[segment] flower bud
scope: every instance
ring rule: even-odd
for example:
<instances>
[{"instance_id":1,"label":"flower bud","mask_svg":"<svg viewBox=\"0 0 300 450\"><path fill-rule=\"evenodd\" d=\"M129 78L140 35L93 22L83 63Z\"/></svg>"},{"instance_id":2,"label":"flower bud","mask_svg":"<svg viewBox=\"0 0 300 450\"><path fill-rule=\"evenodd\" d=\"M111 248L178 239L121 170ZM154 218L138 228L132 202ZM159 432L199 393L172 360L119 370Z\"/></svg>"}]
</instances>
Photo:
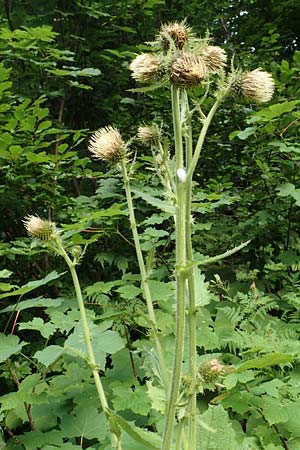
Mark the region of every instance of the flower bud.
<instances>
[{"instance_id":1,"label":"flower bud","mask_svg":"<svg viewBox=\"0 0 300 450\"><path fill-rule=\"evenodd\" d=\"M26 230L29 235L36 238L46 241L58 236L58 232L54 223L48 220L44 220L37 216L30 215L25 218L23 222Z\"/></svg>"},{"instance_id":2,"label":"flower bud","mask_svg":"<svg viewBox=\"0 0 300 450\"><path fill-rule=\"evenodd\" d=\"M221 48L217 46L207 46L202 50L201 55L206 66L208 70L209 71L213 73L217 72L224 68L226 64L227 58L226 52Z\"/></svg>"},{"instance_id":3,"label":"flower bud","mask_svg":"<svg viewBox=\"0 0 300 450\"><path fill-rule=\"evenodd\" d=\"M155 80L159 69L159 64L158 60L156 56L148 53L144 53L137 56L130 64L129 68L132 72L131 77L139 82L144 83L148 83Z\"/></svg>"},{"instance_id":4,"label":"flower bud","mask_svg":"<svg viewBox=\"0 0 300 450\"><path fill-rule=\"evenodd\" d=\"M243 95L248 99L253 101L257 103L262 103L270 101L273 95L275 89L274 80L270 74L258 68L252 71L246 73L243 77L240 84L240 89Z\"/></svg>"},{"instance_id":5,"label":"flower bud","mask_svg":"<svg viewBox=\"0 0 300 450\"><path fill-rule=\"evenodd\" d=\"M116 162L120 161L125 155L124 143L118 129L109 126L98 129L90 139L88 149L96 158L109 161Z\"/></svg>"},{"instance_id":6,"label":"flower bud","mask_svg":"<svg viewBox=\"0 0 300 450\"><path fill-rule=\"evenodd\" d=\"M186 88L196 86L202 82L207 75L207 68L202 58L193 54L184 53L180 56L173 62L171 70L171 81L177 86Z\"/></svg>"},{"instance_id":7,"label":"flower bud","mask_svg":"<svg viewBox=\"0 0 300 450\"><path fill-rule=\"evenodd\" d=\"M185 44L188 40L188 36L190 29L186 26L185 22L178 23L178 22L171 23L162 25L158 38L158 40L162 47L166 50L168 50L170 45L170 39L174 42L175 47L179 50L182 50Z\"/></svg>"},{"instance_id":8,"label":"flower bud","mask_svg":"<svg viewBox=\"0 0 300 450\"><path fill-rule=\"evenodd\" d=\"M224 372L224 365L221 364L218 359L214 359L212 360L207 362L203 364L199 367L199 374L203 381L206 382L210 383L214 383L218 381L220 374L221 376Z\"/></svg>"},{"instance_id":9,"label":"flower bud","mask_svg":"<svg viewBox=\"0 0 300 450\"><path fill-rule=\"evenodd\" d=\"M161 132L159 128L155 123L154 125L150 126L142 126L138 128L137 137L142 144L152 146L150 145L155 145L160 140Z\"/></svg>"}]
</instances>

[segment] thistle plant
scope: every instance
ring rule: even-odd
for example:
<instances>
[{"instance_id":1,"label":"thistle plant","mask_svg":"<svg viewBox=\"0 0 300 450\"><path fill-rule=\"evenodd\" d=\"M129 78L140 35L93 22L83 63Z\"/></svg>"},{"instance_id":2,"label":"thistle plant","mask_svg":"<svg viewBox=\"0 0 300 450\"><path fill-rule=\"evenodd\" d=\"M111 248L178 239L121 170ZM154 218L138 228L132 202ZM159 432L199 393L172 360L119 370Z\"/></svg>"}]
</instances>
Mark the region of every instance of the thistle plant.
<instances>
[{"instance_id":1,"label":"thistle plant","mask_svg":"<svg viewBox=\"0 0 300 450\"><path fill-rule=\"evenodd\" d=\"M163 170L157 170L164 186L174 194L176 207L175 217L176 255L175 273L176 283L176 316L174 360L172 369L165 367L164 357L160 341L142 252L135 217L130 185L128 153L129 144L124 144L117 131L109 127L98 130L91 139L89 149L96 158L118 163L122 173L128 205L130 222L140 270L144 295L147 306L158 359L161 378L166 394L167 407L163 439L162 450L180 449L184 447L193 450L197 449L197 409L196 396L200 373L204 379L208 372L212 379L217 379L224 366L219 361L213 360L200 369L197 368L197 350L196 333L197 311L196 284L200 266L220 260L242 249L249 241L243 243L219 255L209 257L201 261L194 261L192 242L191 208L193 175L197 165L209 126L220 104L229 96L241 96L256 103L263 103L270 100L274 91L274 82L270 75L258 68L250 72L232 68L231 72L226 73L227 54L222 48L210 44L209 39L198 39L185 22L164 24L152 45L153 52L140 54L132 61L129 67L133 79L143 85L139 90L144 91L163 86L169 87L170 91L173 125L175 155L174 170L169 163L170 158L161 156L164 154L157 125L140 127L137 134L138 141L143 145L149 145L158 152ZM200 108L191 108L189 102L189 90L200 85L206 87L205 97L212 85L215 101L207 115L200 109L202 127L198 138L193 136L193 121L195 112ZM182 382L182 367L185 333L188 337L189 372L187 376L189 381L188 397L186 401L186 415L177 417L178 403L183 391ZM174 438L174 427L177 420L177 434Z\"/></svg>"},{"instance_id":2,"label":"thistle plant","mask_svg":"<svg viewBox=\"0 0 300 450\"><path fill-rule=\"evenodd\" d=\"M221 260L237 252L247 245L249 241L244 242L220 254L206 257L200 260L195 259L192 242L192 212L193 178L210 125L220 105L229 96L240 97L258 104L270 101L274 91L274 82L271 75L259 68L249 71L233 67L226 72L227 56L223 49L210 43L209 38L199 39L184 22L163 24L148 53L135 56L129 67L132 78L143 86L135 90L143 92L163 87L170 90L170 101L172 112L174 143L174 158L162 143L162 130L157 124L139 126L135 140L140 146L149 146L153 154L154 168L160 179L168 197L175 207L174 220L176 247L174 273L176 289L175 308L175 333L173 367L167 366L150 288L148 267L142 249L132 195L131 182L135 160L131 146L134 138L126 142L118 129L110 125L98 129L91 137L88 148L93 158L115 165L119 168L124 185L133 240L140 273L141 285L148 314L149 334L154 343L156 367L160 384L165 394L166 408L161 450L195 450L200 447L197 441L197 430L199 419L196 396L204 384L216 385L227 368L215 357L198 368L197 361L197 322L200 316L196 306L199 302L197 285L201 268L208 264ZM85 336L89 365L93 374L101 404L111 428L112 446L120 450L121 446L118 418L110 411L95 358L76 268L80 258L76 252L71 257L65 247L63 239L54 223L32 216L25 218L25 227L30 235L47 243L56 253L64 258L72 275ZM203 98L191 101L190 92L201 85ZM185 374L182 369L185 341L187 346L188 370ZM202 106L208 96L214 101L207 113ZM195 122L199 123L199 113L202 127L196 137L193 128ZM124 428L126 432L130 428L128 424Z\"/></svg>"}]
</instances>

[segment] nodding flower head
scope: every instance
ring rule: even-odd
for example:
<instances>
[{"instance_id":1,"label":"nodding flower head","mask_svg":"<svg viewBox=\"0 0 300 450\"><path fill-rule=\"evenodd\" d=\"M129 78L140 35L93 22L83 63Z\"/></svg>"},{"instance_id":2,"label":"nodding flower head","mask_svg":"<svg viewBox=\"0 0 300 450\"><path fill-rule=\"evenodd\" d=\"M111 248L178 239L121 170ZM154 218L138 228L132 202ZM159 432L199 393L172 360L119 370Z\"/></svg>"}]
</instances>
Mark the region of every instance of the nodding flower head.
<instances>
[{"instance_id":1,"label":"nodding flower head","mask_svg":"<svg viewBox=\"0 0 300 450\"><path fill-rule=\"evenodd\" d=\"M248 99L257 103L264 103L270 101L273 95L275 88L274 80L270 74L258 68L252 71L245 73L242 78L240 82L240 90L243 95Z\"/></svg>"},{"instance_id":2,"label":"nodding flower head","mask_svg":"<svg viewBox=\"0 0 300 450\"><path fill-rule=\"evenodd\" d=\"M154 124L151 126L141 126L138 128L137 137L140 142L145 145L152 146L150 145L155 145L159 142L161 135L161 131L158 125Z\"/></svg>"},{"instance_id":3,"label":"nodding flower head","mask_svg":"<svg viewBox=\"0 0 300 450\"><path fill-rule=\"evenodd\" d=\"M180 23L176 22L162 25L159 35L157 39L158 41L165 50L168 50L170 46L170 41L173 41L174 45L178 50L182 50L185 44L187 43L190 30L186 25L184 21Z\"/></svg>"},{"instance_id":4,"label":"nodding flower head","mask_svg":"<svg viewBox=\"0 0 300 450\"><path fill-rule=\"evenodd\" d=\"M171 82L175 85L186 88L196 86L200 84L207 75L208 71L205 63L202 57L189 53L182 53L173 63L171 69Z\"/></svg>"},{"instance_id":5,"label":"nodding flower head","mask_svg":"<svg viewBox=\"0 0 300 450\"><path fill-rule=\"evenodd\" d=\"M104 160L115 162L119 162L125 155L125 146L120 133L118 129L108 126L99 129L94 133L90 139L88 148L91 153L95 157L99 159Z\"/></svg>"},{"instance_id":6,"label":"nodding flower head","mask_svg":"<svg viewBox=\"0 0 300 450\"><path fill-rule=\"evenodd\" d=\"M227 58L226 52L221 48L217 46L207 46L202 50L201 55L207 68L209 72L215 73L221 70L226 66Z\"/></svg>"},{"instance_id":7,"label":"nodding flower head","mask_svg":"<svg viewBox=\"0 0 300 450\"><path fill-rule=\"evenodd\" d=\"M131 74L132 78L141 83L150 83L151 81L155 81L159 70L159 64L158 59L155 55L148 53L142 53L135 58L131 63L129 67L132 73Z\"/></svg>"},{"instance_id":8,"label":"nodding flower head","mask_svg":"<svg viewBox=\"0 0 300 450\"><path fill-rule=\"evenodd\" d=\"M50 240L58 236L58 231L56 227L55 223L47 220L44 220L37 216L30 215L25 218L23 222L27 233L31 236L45 241Z\"/></svg>"}]
</instances>

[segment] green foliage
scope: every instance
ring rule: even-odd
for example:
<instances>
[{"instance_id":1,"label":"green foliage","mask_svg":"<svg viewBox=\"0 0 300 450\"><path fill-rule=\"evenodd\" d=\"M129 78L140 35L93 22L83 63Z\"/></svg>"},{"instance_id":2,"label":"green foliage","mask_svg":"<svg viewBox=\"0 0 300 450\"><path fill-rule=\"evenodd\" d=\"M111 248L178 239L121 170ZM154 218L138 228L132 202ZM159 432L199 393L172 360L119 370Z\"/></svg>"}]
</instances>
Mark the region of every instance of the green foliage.
<instances>
[{"instance_id":1,"label":"green foliage","mask_svg":"<svg viewBox=\"0 0 300 450\"><path fill-rule=\"evenodd\" d=\"M135 42L151 40L161 22L188 18L195 31L204 33L209 28L217 43L225 42L230 54L250 68L259 60L270 66L276 79L277 97L271 105L260 110L252 109L246 104L238 105L231 98L219 111L203 152L200 172L196 174L193 208L195 260L202 260L248 239L253 240L240 254L208 265L204 277L193 267L197 283L197 364L201 366L216 358L225 366L219 378L198 386L198 450L229 449L256 450L299 449L299 332L299 206L300 202L299 155L299 73L300 53L296 50L298 27L297 10L293 2L251 2L247 5L242 2L196 2L135 1L121 2L34 2L14 0L1 3L0 50L0 142L1 272L0 317L1 421L0 448L11 450L98 449L111 450L107 426L88 367L85 344L70 277L61 261L33 243L29 246L21 221L27 214L36 213L54 220L61 226L68 251L81 245L80 278L101 377L107 392L115 426L122 429L123 450L140 450L161 447L161 416L165 413L166 397L160 383L149 318L146 313L120 178L113 169L91 163L86 153L86 130L114 122L126 135L133 135L140 124L154 119L163 125L166 141L172 132L165 124L169 122L168 95L165 90L144 95L127 90L135 85L129 81L128 63L136 53L148 48ZM161 340L168 366L173 357L174 311L173 253L175 242L172 225L174 199L162 192L156 172L147 170L154 156L134 141L133 148L138 154L134 167L136 212L143 251L147 257L147 270ZM188 378L177 411L184 416L189 395ZM196 110L199 91L191 94ZM184 378L189 369L184 364Z\"/></svg>"}]
</instances>

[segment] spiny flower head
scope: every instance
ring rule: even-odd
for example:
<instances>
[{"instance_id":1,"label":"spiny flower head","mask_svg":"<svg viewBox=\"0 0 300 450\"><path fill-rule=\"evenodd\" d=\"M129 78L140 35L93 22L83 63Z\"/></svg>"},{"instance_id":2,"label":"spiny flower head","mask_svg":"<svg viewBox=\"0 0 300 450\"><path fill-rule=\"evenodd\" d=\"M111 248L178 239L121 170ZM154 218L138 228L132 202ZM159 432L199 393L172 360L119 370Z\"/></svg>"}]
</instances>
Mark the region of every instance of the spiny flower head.
<instances>
[{"instance_id":1,"label":"spiny flower head","mask_svg":"<svg viewBox=\"0 0 300 450\"><path fill-rule=\"evenodd\" d=\"M227 61L227 57L226 53L221 47L215 46L207 46L202 50L201 55L208 70L209 71L213 73L217 72L225 67Z\"/></svg>"},{"instance_id":2,"label":"spiny flower head","mask_svg":"<svg viewBox=\"0 0 300 450\"><path fill-rule=\"evenodd\" d=\"M97 158L102 160L106 160L114 162L118 162L124 157L125 153L125 146L120 133L117 129L111 126L107 126L99 129L94 133L90 139L88 148L91 153Z\"/></svg>"},{"instance_id":3,"label":"spiny flower head","mask_svg":"<svg viewBox=\"0 0 300 450\"><path fill-rule=\"evenodd\" d=\"M207 68L202 57L195 55L191 53L182 53L173 63L171 69L171 80L175 85L188 88L200 84L207 75Z\"/></svg>"},{"instance_id":4,"label":"spiny flower head","mask_svg":"<svg viewBox=\"0 0 300 450\"><path fill-rule=\"evenodd\" d=\"M240 89L243 95L248 99L253 101L257 103L262 103L270 101L273 95L275 88L274 80L270 74L258 68L252 71L245 73L241 80L240 85Z\"/></svg>"},{"instance_id":5,"label":"spiny flower head","mask_svg":"<svg viewBox=\"0 0 300 450\"><path fill-rule=\"evenodd\" d=\"M148 83L154 80L158 74L159 66L158 58L154 55L149 53L142 53L135 58L130 64L129 68L132 72L131 77L139 82L144 83Z\"/></svg>"},{"instance_id":6,"label":"spiny flower head","mask_svg":"<svg viewBox=\"0 0 300 450\"><path fill-rule=\"evenodd\" d=\"M155 124L151 125L153 126L141 126L138 128L137 137L140 142L145 145L155 145L160 140L161 132L160 128Z\"/></svg>"},{"instance_id":7,"label":"spiny flower head","mask_svg":"<svg viewBox=\"0 0 300 450\"><path fill-rule=\"evenodd\" d=\"M185 44L187 43L190 29L185 23L184 21L180 23L176 22L162 25L159 35L157 39L158 41L165 50L168 50L170 46L170 39L174 42L175 47L179 50L182 50Z\"/></svg>"},{"instance_id":8,"label":"spiny flower head","mask_svg":"<svg viewBox=\"0 0 300 450\"><path fill-rule=\"evenodd\" d=\"M204 382L213 383L218 381L219 377L223 372L224 374L224 365L220 363L221 362L217 359L213 359L210 361L206 362L199 367L199 374L202 379Z\"/></svg>"},{"instance_id":9,"label":"spiny flower head","mask_svg":"<svg viewBox=\"0 0 300 450\"><path fill-rule=\"evenodd\" d=\"M26 216L23 222L26 230L29 235L36 238L46 241L58 236L58 231L57 231L55 223L47 220L44 220L37 216L30 215Z\"/></svg>"}]
</instances>

